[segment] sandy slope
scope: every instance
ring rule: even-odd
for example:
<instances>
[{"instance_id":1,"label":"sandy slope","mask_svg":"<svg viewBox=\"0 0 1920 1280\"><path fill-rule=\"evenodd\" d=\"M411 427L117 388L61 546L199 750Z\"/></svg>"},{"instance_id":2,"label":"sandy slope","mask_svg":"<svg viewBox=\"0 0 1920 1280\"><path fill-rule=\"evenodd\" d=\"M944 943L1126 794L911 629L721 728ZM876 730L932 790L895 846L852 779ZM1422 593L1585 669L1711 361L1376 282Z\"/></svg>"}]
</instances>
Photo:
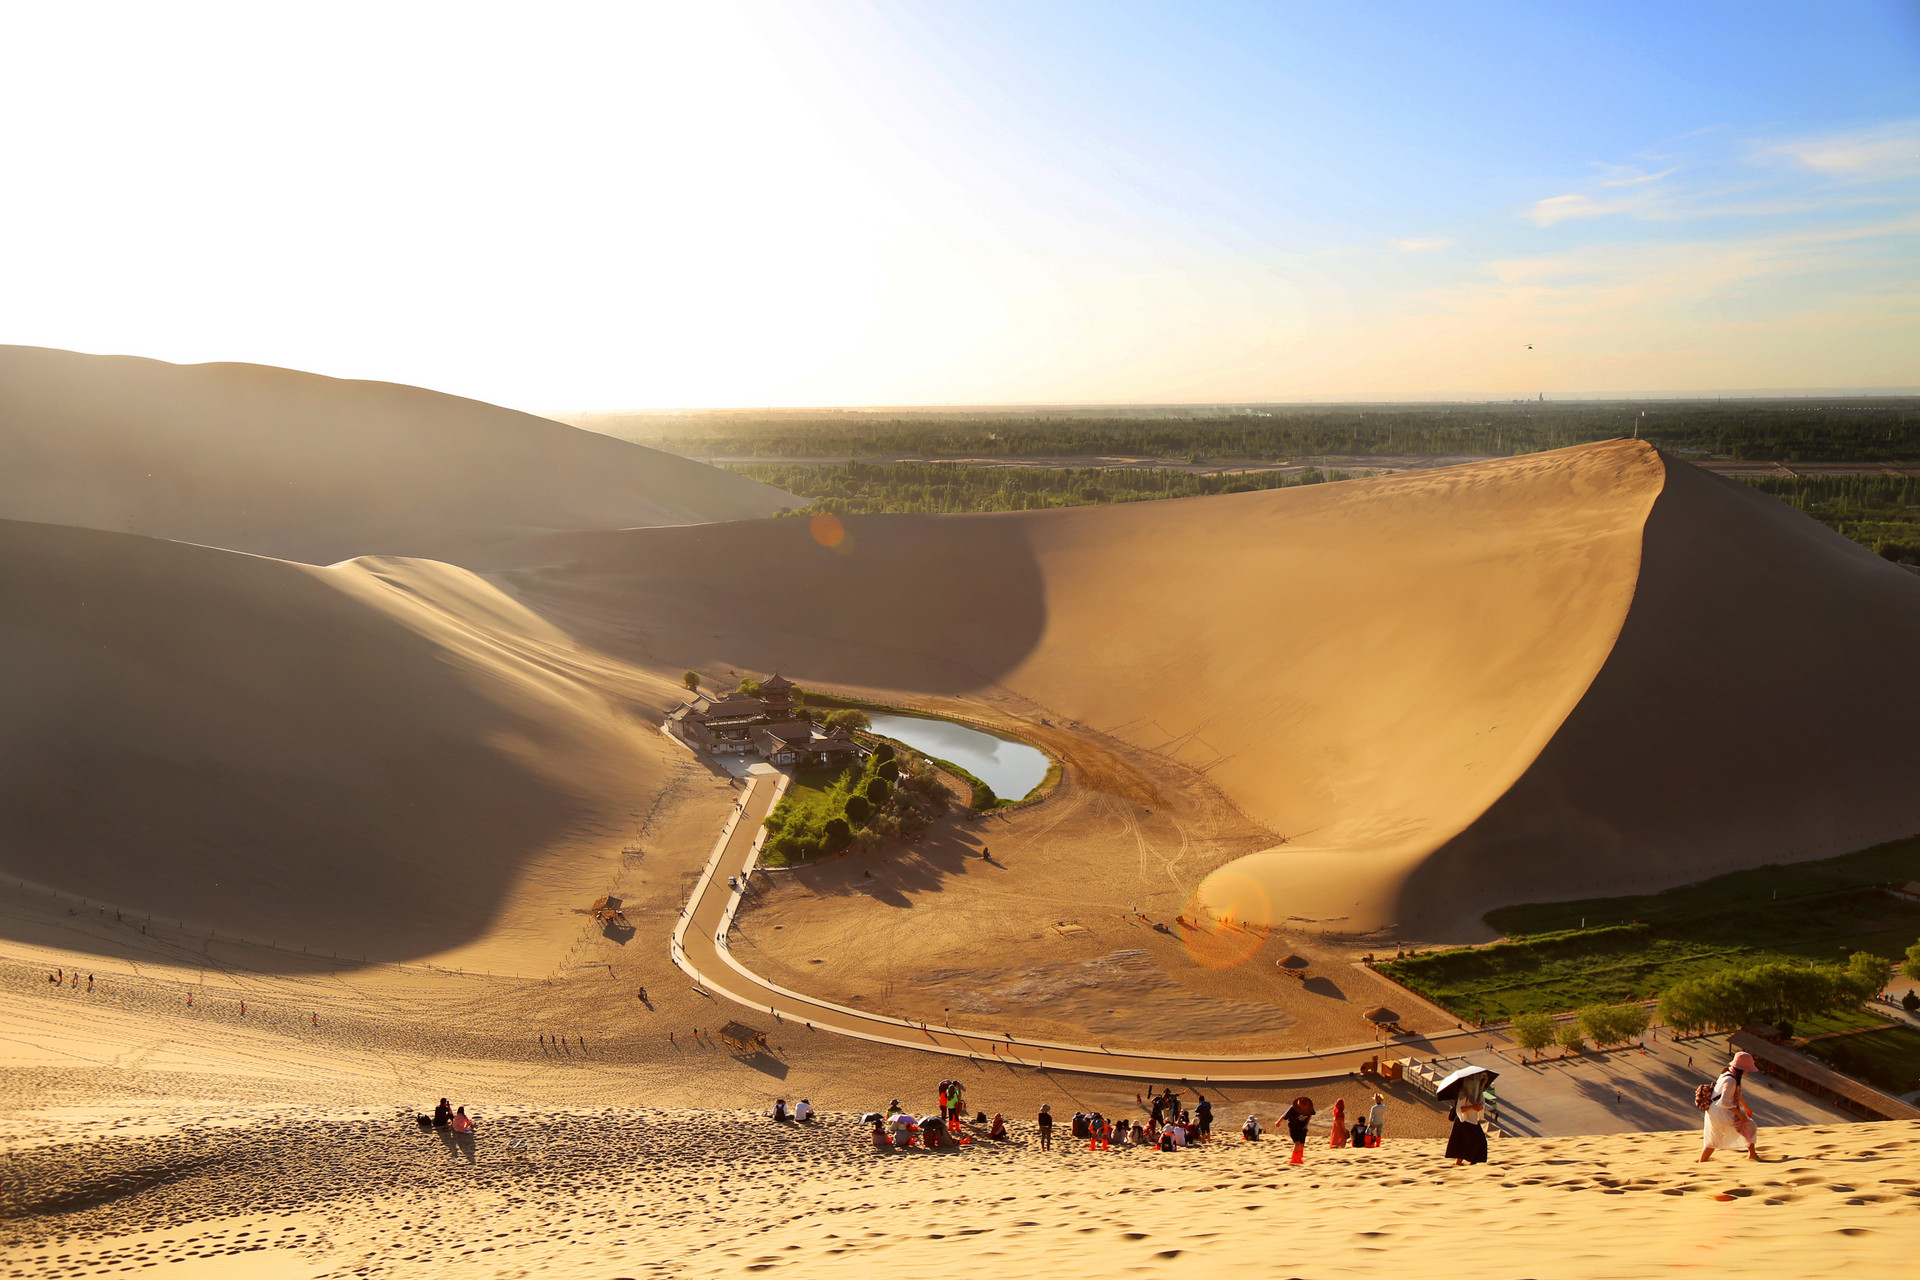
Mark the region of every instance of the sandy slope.
<instances>
[{"instance_id":1,"label":"sandy slope","mask_svg":"<svg viewBox=\"0 0 1920 1280\"><path fill-rule=\"evenodd\" d=\"M149 359L0 346L0 517L139 533L319 563L365 554L434 554L473 538L545 530L672 524L763 516L795 501L776 490L714 468L534 416L414 387L334 379L285 369L237 364L178 366Z\"/></svg>"},{"instance_id":2,"label":"sandy slope","mask_svg":"<svg viewBox=\"0 0 1920 1280\"><path fill-rule=\"evenodd\" d=\"M1911 1123L1768 1131L1765 1162L1692 1163L1698 1138L1690 1133L1496 1143L1490 1165L1452 1169L1436 1139L1401 1139L1365 1152L1313 1146L1306 1165L1289 1167L1284 1143L1225 1140L1188 1152L1037 1150L1024 1123L1009 1144L978 1143L962 1154L873 1153L845 1114L809 1128L778 1127L752 1113L548 1109L495 1114L470 1151L423 1133L391 1111L331 1114L298 1107L231 1118L227 1126L163 1123L153 1132L32 1150L16 1163L51 1213L0 1224L0 1262L11 1276L96 1275L158 1262L169 1275L554 1277L886 1274L910 1276L1249 1272L1258 1276L1369 1277L1388 1269L1439 1277L1620 1277L1737 1270L1769 1275L1905 1274L1920 1206L1920 1135Z\"/></svg>"},{"instance_id":3,"label":"sandy slope","mask_svg":"<svg viewBox=\"0 0 1920 1280\"><path fill-rule=\"evenodd\" d=\"M325 569L183 544L58 526L0 523L0 873L194 929L382 959L432 954L486 935L499 944L496 967L514 968L521 943L537 972L552 964L554 910L580 907L617 871L622 844L686 762L568 665L574 648L567 639L467 571L423 562L366 561Z\"/></svg>"},{"instance_id":4,"label":"sandy slope","mask_svg":"<svg viewBox=\"0 0 1920 1280\"><path fill-rule=\"evenodd\" d=\"M1006 515L854 518L840 546L824 547L795 521L560 536L524 543L499 563L514 591L573 631L654 670L767 671L915 700L958 695L979 710L1057 726L1166 759L1192 783L1201 777L1269 833L1269 848L1214 871L1201 894L1212 912L1353 933L1385 926L1458 937L1476 931L1478 913L1500 902L1679 883L1732 866L1829 853L1920 830L1920 798L1896 781L1920 765L1920 745L1897 728L1920 710L1920 675L1900 655L1920 640L1920 583L1782 506L1625 440L1492 463L1337 485L1211 499ZM1117 788L1145 813L1168 786Z\"/></svg>"}]
</instances>

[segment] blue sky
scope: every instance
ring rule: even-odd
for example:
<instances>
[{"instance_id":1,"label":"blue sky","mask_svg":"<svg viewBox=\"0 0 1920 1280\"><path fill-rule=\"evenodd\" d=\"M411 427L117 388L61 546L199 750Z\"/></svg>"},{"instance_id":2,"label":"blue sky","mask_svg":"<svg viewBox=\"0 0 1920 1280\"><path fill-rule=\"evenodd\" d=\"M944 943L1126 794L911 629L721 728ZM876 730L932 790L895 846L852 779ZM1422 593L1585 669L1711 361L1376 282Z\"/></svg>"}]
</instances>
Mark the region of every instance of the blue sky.
<instances>
[{"instance_id":1,"label":"blue sky","mask_svg":"<svg viewBox=\"0 0 1920 1280\"><path fill-rule=\"evenodd\" d=\"M1301 400L1915 386L1920 373L1920 4L1332 6L1321 4L742 4L353 5L306 12L242 5L19 7L0 20L0 158L11 189L0 232L15 249L0 312L0 340L196 359L244 359L425 384L536 409L719 405Z\"/></svg>"}]
</instances>

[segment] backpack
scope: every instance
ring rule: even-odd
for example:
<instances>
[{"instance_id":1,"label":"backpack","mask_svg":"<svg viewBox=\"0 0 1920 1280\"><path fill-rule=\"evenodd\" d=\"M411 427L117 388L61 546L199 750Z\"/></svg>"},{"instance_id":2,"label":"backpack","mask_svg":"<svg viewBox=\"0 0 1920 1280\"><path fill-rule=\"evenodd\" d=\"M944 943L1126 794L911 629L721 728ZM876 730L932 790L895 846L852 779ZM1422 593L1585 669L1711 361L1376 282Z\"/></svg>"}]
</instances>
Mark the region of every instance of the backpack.
<instances>
[{"instance_id":1,"label":"backpack","mask_svg":"<svg viewBox=\"0 0 1920 1280\"><path fill-rule=\"evenodd\" d=\"M1694 1099L1694 1104L1698 1110L1704 1112L1709 1110L1715 1100L1713 1085L1703 1083L1697 1087Z\"/></svg>"}]
</instances>

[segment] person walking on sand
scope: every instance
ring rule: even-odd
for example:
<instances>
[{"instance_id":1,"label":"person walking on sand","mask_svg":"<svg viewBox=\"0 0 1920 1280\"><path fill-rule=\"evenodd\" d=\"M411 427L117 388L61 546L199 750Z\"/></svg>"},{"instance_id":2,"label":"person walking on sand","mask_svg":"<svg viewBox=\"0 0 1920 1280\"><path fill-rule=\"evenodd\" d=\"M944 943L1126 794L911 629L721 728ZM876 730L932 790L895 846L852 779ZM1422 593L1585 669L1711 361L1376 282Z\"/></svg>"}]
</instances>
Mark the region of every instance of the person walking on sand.
<instances>
[{"instance_id":1,"label":"person walking on sand","mask_svg":"<svg viewBox=\"0 0 1920 1280\"><path fill-rule=\"evenodd\" d=\"M1036 1120L1039 1137L1040 1149L1044 1151L1051 1150L1052 1146L1052 1133L1054 1122L1050 1109L1050 1104L1043 1104L1040 1109Z\"/></svg>"},{"instance_id":2,"label":"person walking on sand","mask_svg":"<svg viewBox=\"0 0 1920 1280\"><path fill-rule=\"evenodd\" d=\"M1757 1127L1751 1109L1745 1101L1742 1083L1743 1074L1757 1069L1757 1064L1749 1052L1741 1051L1735 1055L1714 1086L1711 1102L1705 1114L1702 1151L1698 1161L1709 1162L1717 1149L1745 1147L1748 1160L1757 1160Z\"/></svg>"},{"instance_id":3,"label":"person walking on sand","mask_svg":"<svg viewBox=\"0 0 1920 1280\"><path fill-rule=\"evenodd\" d=\"M1288 1129L1293 1148L1289 1164L1303 1164L1308 1125L1315 1112L1315 1106L1309 1097L1303 1095L1296 1098L1281 1118Z\"/></svg>"},{"instance_id":4,"label":"person walking on sand","mask_svg":"<svg viewBox=\"0 0 1920 1280\"><path fill-rule=\"evenodd\" d=\"M1350 1133L1346 1123L1344 1099L1336 1099L1332 1112L1331 1125L1330 1147L1337 1149L1346 1147Z\"/></svg>"}]
</instances>

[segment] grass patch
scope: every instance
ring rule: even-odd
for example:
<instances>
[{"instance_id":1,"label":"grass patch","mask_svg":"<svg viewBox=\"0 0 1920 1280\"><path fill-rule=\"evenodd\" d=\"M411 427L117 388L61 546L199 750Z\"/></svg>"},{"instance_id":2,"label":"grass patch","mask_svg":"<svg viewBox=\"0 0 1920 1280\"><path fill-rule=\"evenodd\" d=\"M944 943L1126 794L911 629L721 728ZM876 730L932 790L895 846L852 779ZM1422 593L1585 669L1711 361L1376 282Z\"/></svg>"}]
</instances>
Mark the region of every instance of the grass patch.
<instances>
[{"instance_id":1,"label":"grass patch","mask_svg":"<svg viewBox=\"0 0 1920 1280\"><path fill-rule=\"evenodd\" d=\"M864 783L867 773L860 767L848 766L797 770L782 799L764 821L770 835L761 861L770 866L797 865L831 851L823 847L807 847L809 840L817 846L829 820L844 814L847 798L854 786Z\"/></svg>"},{"instance_id":2,"label":"grass patch","mask_svg":"<svg viewBox=\"0 0 1920 1280\"><path fill-rule=\"evenodd\" d=\"M1901 1094L1920 1087L1920 1033L1905 1027L1894 1027L1833 1040L1819 1041L1806 1045L1804 1051L1843 1072L1892 1094Z\"/></svg>"},{"instance_id":3,"label":"grass patch","mask_svg":"<svg viewBox=\"0 0 1920 1280\"><path fill-rule=\"evenodd\" d=\"M1843 964L1851 951L1862 950L1897 960L1920 935L1920 905L1888 896L1879 887L1886 882L1920 879L1920 836L1821 861L1740 871L1657 894L1500 908L1487 914L1486 921L1509 938L1491 946L1445 951L1383 962L1379 970L1463 1018L1505 1019L1522 1012L1560 1012L1598 1002L1613 1003L1653 998L1673 982L1739 963L1781 959Z\"/></svg>"}]
</instances>

